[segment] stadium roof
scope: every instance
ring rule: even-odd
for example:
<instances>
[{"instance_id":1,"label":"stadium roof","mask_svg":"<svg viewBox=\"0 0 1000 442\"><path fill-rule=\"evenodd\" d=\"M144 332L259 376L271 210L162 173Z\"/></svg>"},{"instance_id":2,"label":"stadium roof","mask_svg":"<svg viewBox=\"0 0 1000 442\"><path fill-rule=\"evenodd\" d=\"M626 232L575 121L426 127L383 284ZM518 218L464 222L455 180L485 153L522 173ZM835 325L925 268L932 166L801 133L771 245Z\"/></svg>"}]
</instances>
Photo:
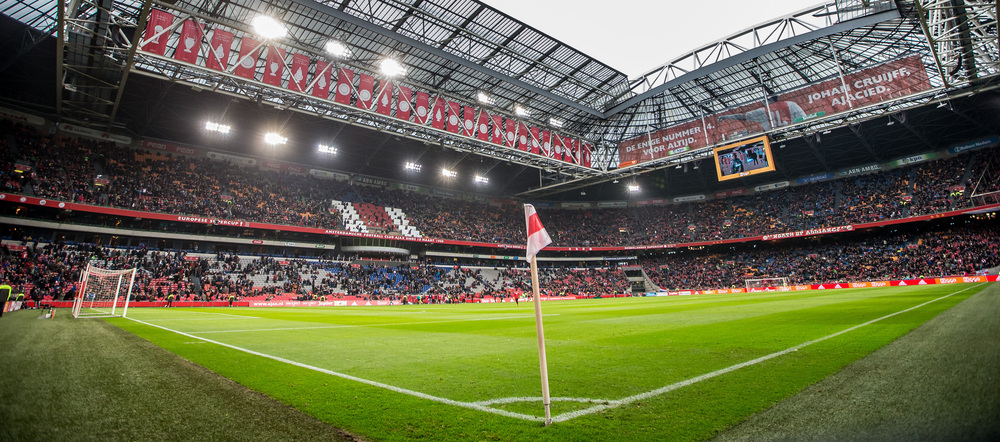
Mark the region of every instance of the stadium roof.
<instances>
[{"instance_id":1,"label":"stadium roof","mask_svg":"<svg viewBox=\"0 0 1000 442\"><path fill-rule=\"evenodd\" d=\"M960 9L946 0L895 1L834 0L762 23L703 46L634 79L480 1L468 0L290 0L280 1L240 0L224 2L105 0L71 2L67 31L61 34L56 0L21 0L4 4L2 13L30 27L4 68L26 57L50 35L56 34L55 57L63 67L58 85L37 85L53 91L49 111L64 121L109 127L139 135L221 147L222 142L194 137L192 115L227 113L253 125L274 124L315 138L343 139L341 168L398 179L398 165L405 157L450 165L476 163L505 184L492 192L506 196L567 198L589 188L591 199L611 180L640 175L656 178L681 164L693 167L704 159L707 149L619 168L618 145L623 141L855 71L913 55L919 56L929 74L932 90L769 132L777 140L805 140L829 129L846 135L845 148L868 145L866 156L853 160L860 163L907 153L907 147L892 148L857 135L884 125L866 122L903 115L902 111L994 88L998 66L996 2L966 1ZM248 81L168 57L137 53L129 42L144 28L150 6L240 35L254 35L249 21L260 12L275 17L287 27L289 36L279 41L283 48L378 77L378 63L387 56L399 60L408 71L400 83L462 103L475 104L480 91L489 95L493 103L482 107L533 126L556 130L595 144L595 168L587 168L420 127L254 81ZM997 132L991 121L977 120L972 110L951 120L935 119L941 126L970 127L946 135L908 132L907 145L927 149L958 139ZM788 170L808 170L802 164L829 169L840 163L817 160L808 142L803 154L783 154ZM350 58L330 57L323 48L331 38L343 42L351 52ZM693 192L692 180L666 181L662 193ZM88 56L89 43L104 48L103 57ZM706 191L720 186L704 175L699 186ZM166 44L170 55L181 42L175 35ZM529 116L514 116L514 106L527 107ZM553 127L550 117L565 122L562 128ZM303 161L304 155L287 154L290 159Z\"/></svg>"}]
</instances>

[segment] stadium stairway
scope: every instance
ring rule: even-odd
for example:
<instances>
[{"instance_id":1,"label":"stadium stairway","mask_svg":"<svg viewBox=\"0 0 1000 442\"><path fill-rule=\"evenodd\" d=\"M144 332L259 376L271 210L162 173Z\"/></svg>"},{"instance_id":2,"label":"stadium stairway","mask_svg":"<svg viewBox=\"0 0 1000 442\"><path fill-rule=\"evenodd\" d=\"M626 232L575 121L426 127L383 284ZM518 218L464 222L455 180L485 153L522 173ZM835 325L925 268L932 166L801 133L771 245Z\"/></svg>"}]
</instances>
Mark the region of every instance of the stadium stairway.
<instances>
[{"instance_id":1,"label":"stadium stairway","mask_svg":"<svg viewBox=\"0 0 1000 442\"><path fill-rule=\"evenodd\" d=\"M662 291L662 289L652 281L641 266L635 265L637 266L623 266L621 267L629 281L632 293L637 294Z\"/></svg>"}]
</instances>

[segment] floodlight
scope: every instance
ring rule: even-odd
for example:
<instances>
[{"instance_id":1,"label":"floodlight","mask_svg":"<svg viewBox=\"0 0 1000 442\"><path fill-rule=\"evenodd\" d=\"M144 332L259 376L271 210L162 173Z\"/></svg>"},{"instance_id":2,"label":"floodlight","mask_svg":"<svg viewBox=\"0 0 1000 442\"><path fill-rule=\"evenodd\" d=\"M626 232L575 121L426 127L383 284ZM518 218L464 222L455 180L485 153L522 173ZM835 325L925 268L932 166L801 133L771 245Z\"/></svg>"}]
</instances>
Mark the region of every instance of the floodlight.
<instances>
[{"instance_id":1,"label":"floodlight","mask_svg":"<svg viewBox=\"0 0 1000 442\"><path fill-rule=\"evenodd\" d=\"M487 184L489 181L488 177L480 176L481 175L476 175L474 179L475 183L482 184Z\"/></svg>"},{"instance_id":2,"label":"floodlight","mask_svg":"<svg viewBox=\"0 0 1000 442\"><path fill-rule=\"evenodd\" d=\"M629 184L628 187L628 191L631 192L638 192L640 189L639 185L635 184Z\"/></svg>"},{"instance_id":3,"label":"floodlight","mask_svg":"<svg viewBox=\"0 0 1000 442\"><path fill-rule=\"evenodd\" d=\"M549 124L554 127L557 128L562 128L564 124L562 120L554 118L550 118L549 120Z\"/></svg>"},{"instance_id":4,"label":"floodlight","mask_svg":"<svg viewBox=\"0 0 1000 442\"><path fill-rule=\"evenodd\" d=\"M212 132L216 132L224 134L228 134L232 128L228 125L209 121L205 125L205 130Z\"/></svg>"},{"instance_id":5,"label":"floodlight","mask_svg":"<svg viewBox=\"0 0 1000 442\"><path fill-rule=\"evenodd\" d=\"M338 152L336 147L324 144L319 144L318 147L317 151L320 153L334 155Z\"/></svg>"},{"instance_id":6,"label":"floodlight","mask_svg":"<svg viewBox=\"0 0 1000 442\"><path fill-rule=\"evenodd\" d=\"M480 91L477 95L477 99L480 103L487 104L487 105L492 104L492 99L489 95L484 92Z\"/></svg>"},{"instance_id":7,"label":"floodlight","mask_svg":"<svg viewBox=\"0 0 1000 442\"><path fill-rule=\"evenodd\" d=\"M286 143L288 139L280 134L273 132L269 132L264 135L264 139L267 144L272 145L282 145Z\"/></svg>"},{"instance_id":8,"label":"floodlight","mask_svg":"<svg viewBox=\"0 0 1000 442\"><path fill-rule=\"evenodd\" d=\"M325 48L326 52L334 56L342 58L346 58L350 57L351 53L350 49L346 47L343 43L335 40L330 40L325 44Z\"/></svg>"},{"instance_id":9,"label":"floodlight","mask_svg":"<svg viewBox=\"0 0 1000 442\"><path fill-rule=\"evenodd\" d=\"M516 105L514 110L516 115L519 116L524 117L529 115L529 111L525 108L520 105Z\"/></svg>"},{"instance_id":10,"label":"floodlight","mask_svg":"<svg viewBox=\"0 0 1000 442\"><path fill-rule=\"evenodd\" d=\"M281 22L269 16L264 15L260 15L252 19L251 23L257 35L266 40L284 38L287 34L287 30Z\"/></svg>"},{"instance_id":11,"label":"floodlight","mask_svg":"<svg viewBox=\"0 0 1000 442\"><path fill-rule=\"evenodd\" d=\"M449 178L453 178L457 177L457 172L454 171L443 167L442 172L442 176Z\"/></svg>"},{"instance_id":12,"label":"floodlight","mask_svg":"<svg viewBox=\"0 0 1000 442\"><path fill-rule=\"evenodd\" d=\"M406 162L404 165L404 169L414 171L414 172L418 172L422 169L422 165L412 162Z\"/></svg>"},{"instance_id":13,"label":"floodlight","mask_svg":"<svg viewBox=\"0 0 1000 442\"><path fill-rule=\"evenodd\" d=\"M406 69L400 62L394 59L390 58L386 58L381 62L380 67L381 71L385 74L391 77L405 75Z\"/></svg>"}]
</instances>

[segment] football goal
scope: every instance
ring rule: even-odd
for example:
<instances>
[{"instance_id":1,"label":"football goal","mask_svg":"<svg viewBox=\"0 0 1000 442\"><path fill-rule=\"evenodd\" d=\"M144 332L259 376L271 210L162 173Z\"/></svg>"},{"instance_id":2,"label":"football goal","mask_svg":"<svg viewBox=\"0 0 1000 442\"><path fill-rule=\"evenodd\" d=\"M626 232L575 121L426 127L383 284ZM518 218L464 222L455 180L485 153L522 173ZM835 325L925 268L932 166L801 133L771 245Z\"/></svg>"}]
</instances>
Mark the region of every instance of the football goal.
<instances>
[{"instance_id":1,"label":"football goal","mask_svg":"<svg viewBox=\"0 0 1000 442\"><path fill-rule=\"evenodd\" d=\"M82 273L72 311L74 317L99 317L126 316L136 273L136 268L121 270L111 270L99 268L89 264Z\"/></svg>"},{"instance_id":2,"label":"football goal","mask_svg":"<svg viewBox=\"0 0 1000 442\"><path fill-rule=\"evenodd\" d=\"M776 278L771 278L749 279L745 280L747 291L762 291L768 288L787 287L788 285L788 277L778 277Z\"/></svg>"}]
</instances>

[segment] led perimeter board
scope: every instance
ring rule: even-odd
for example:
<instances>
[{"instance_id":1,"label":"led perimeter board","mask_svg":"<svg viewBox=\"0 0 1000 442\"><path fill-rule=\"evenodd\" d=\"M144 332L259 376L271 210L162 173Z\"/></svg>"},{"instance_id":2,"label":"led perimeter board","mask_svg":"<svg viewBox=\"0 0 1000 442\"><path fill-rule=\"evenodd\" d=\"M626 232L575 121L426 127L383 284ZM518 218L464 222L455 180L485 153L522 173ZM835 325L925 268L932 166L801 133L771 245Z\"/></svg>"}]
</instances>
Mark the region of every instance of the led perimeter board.
<instances>
[{"instance_id":1,"label":"led perimeter board","mask_svg":"<svg viewBox=\"0 0 1000 442\"><path fill-rule=\"evenodd\" d=\"M774 163L769 140L767 136L762 136L719 147L714 149L715 164L719 181L739 178L775 170Z\"/></svg>"}]
</instances>

